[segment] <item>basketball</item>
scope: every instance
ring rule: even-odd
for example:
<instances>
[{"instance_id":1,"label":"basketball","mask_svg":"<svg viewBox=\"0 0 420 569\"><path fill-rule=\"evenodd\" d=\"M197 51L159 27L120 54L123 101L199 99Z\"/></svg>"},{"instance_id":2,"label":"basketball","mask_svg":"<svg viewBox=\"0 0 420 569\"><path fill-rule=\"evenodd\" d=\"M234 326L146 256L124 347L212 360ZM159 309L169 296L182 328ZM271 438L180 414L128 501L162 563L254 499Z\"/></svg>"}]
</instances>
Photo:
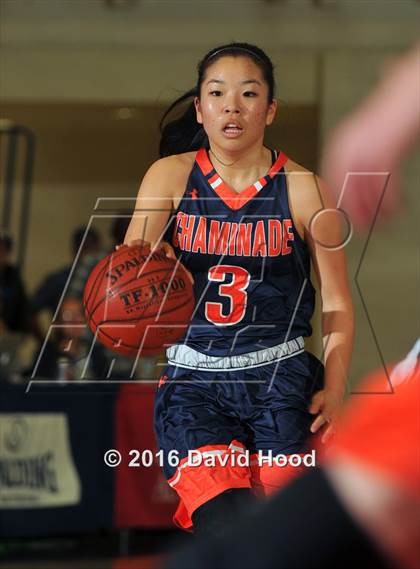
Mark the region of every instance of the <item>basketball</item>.
<instances>
[{"instance_id":1,"label":"basketball","mask_svg":"<svg viewBox=\"0 0 420 569\"><path fill-rule=\"evenodd\" d=\"M91 330L103 345L121 354L132 356L144 356L157 354L180 338L185 332L189 324L194 305L194 298L192 284L186 270L180 262L167 257L163 250L158 250L152 253L149 247L135 245L130 247L125 246L103 258L95 267L89 276L84 291L83 301L86 320Z\"/></svg>"}]
</instances>

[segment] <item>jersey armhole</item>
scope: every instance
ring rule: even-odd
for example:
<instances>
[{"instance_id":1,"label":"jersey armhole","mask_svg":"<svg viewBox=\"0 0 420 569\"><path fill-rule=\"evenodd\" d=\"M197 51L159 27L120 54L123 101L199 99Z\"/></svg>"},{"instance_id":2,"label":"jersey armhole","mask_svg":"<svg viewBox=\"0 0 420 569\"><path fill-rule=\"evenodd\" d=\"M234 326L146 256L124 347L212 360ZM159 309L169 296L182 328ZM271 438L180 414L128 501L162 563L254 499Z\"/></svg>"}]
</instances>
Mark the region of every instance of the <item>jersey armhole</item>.
<instances>
[{"instance_id":1,"label":"jersey armhole","mask_svg":"<svg viewBox=\"0 0 420 569\"><path fill-rule=\"evenodd\" d=\"M283 166L282 169L284 173L285 187L284 205L288 215L292 222L295 229L296 235L299 241L307 248L308 245L304 238L300 233L295 222L295 218L294 214L292 210L290 199L290 190L288 177L288 173L286 170L285 166Z\"/></svg>"},{"instance_id":2,"label":"jersey armhole","mask_svg":"<svg viewBox=\"0 0 420 569\"><path fill-rule=\"evenodd\" d=\"M195 154L193 163L192 164L184 184L185 186L177 207L175 208L174 204L174 200L172 198L172 204L170 216L176 216L176 215L179 210L181 204L186 196L194 170L197 166L196 158L196 154Z\"/></svg>"}]
</instances>

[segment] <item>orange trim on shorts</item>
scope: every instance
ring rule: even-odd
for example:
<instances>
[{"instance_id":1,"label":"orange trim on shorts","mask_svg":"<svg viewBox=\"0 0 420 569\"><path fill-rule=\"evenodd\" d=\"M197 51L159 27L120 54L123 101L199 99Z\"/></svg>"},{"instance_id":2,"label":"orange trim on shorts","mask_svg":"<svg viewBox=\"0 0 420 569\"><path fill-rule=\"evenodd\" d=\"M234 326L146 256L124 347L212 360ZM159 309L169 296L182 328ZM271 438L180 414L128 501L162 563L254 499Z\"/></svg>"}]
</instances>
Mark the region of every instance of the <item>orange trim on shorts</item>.
<instances>
[{"instance_id":1,"label":"orange trim on shorts","mask_svg":"<svg viewBox=\"0 0 420 569\"><path fill-rule=\"evenodd\" d=\"M251 488L251 478L249 466L240 466L234 461L228 458L225 465L217 464L217 456L224 457L228 455L237 454L246 448L239 441L232 441L230 445L208 445L194 449L194 453L198 452L203 456L201 464L194 466L193 461L186 457L181 460L174 475L168 482L180 497L180 503L173 517L174 523L183 529L191 530L193 525L191 517L194 511L205 503L226 490L233 488ZM209 465L204 462L207 457L216 457L216 465Z\"/></svg>"}]
</instances>

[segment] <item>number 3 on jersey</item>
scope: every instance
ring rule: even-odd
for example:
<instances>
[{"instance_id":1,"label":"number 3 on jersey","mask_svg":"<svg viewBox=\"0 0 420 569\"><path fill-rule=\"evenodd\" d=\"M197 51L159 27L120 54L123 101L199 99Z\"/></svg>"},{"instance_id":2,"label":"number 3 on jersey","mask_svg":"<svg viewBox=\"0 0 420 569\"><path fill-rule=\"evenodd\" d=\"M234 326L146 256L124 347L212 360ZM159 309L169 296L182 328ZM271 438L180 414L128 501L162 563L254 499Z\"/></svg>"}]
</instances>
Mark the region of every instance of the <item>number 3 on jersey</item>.
<instances>
[{"instance_id":1,"label":"number 3 on jersey","mask_svg":"<svg viewBox=\"0 0 420 569\"><path fill-rule=\"evenodd\" d=\"M222 303L207 301L205 305L205 314L208 321L220 326L234 325L241 321L245 314L247 303L247 293L245 292L250 282L250 273L242 267L229 265L218 265L210 268L208 272L208 277L210 281L221 283L218 288L219 295L230 298L230 308L229 313L225 315L222 311L223 307ZM232 275L232 281L227 284L225 282L228 275Z\"/></svg>"}]
</instances>

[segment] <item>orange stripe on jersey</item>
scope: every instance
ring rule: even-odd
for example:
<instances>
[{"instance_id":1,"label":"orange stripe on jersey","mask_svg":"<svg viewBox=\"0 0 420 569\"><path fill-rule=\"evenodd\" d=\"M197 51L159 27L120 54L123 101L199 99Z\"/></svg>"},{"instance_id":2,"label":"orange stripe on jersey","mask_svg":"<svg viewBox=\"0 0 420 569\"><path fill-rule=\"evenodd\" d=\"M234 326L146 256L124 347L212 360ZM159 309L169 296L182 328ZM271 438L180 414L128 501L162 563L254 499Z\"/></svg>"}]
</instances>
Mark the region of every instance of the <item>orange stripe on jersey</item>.
<instances>
[{"instance_id":1,"label":"orange stripe on jersey","mask_svg":"<svg viewBox=\"0 0 420 569\"><path fill-rule=\"evenodd\" d=\"M272 177L282 168L287 161L288 157L284 152L280 151L276 161L275 162L270 169L268 173L269 176Z\"/></svg>"},{"instance_id":2,"label":"orange stripe on jersey","mask_svg":"<svg viewBox=\"0 0 420 569\"><path fill-rule=\"evenodd\" d=\"M234 190L226 183L222 179L217 172L210 177L207 181L212 188L222 200L229 207L234 210L240 209L242 207L255 196L280 169L289 158L283 152L279 152L277 159L270 169L267 175L262 177L239 193ZM197 152L195 159L205 177L215 169L209 158L205 148L201 148Z\"/></svg>"},{"instance_id":3,"label":"orange stripe on jersey","mask_svg":"<svg viewBox=\"0 0 420 569\"><path fill-rule=\"evenodd\" d=\"M205 148L202 148L197 151L195 158L195 160L199 166L204 176L207 176L214 168L208 156L207 152Z\"/></svg>"}]
</instances>

